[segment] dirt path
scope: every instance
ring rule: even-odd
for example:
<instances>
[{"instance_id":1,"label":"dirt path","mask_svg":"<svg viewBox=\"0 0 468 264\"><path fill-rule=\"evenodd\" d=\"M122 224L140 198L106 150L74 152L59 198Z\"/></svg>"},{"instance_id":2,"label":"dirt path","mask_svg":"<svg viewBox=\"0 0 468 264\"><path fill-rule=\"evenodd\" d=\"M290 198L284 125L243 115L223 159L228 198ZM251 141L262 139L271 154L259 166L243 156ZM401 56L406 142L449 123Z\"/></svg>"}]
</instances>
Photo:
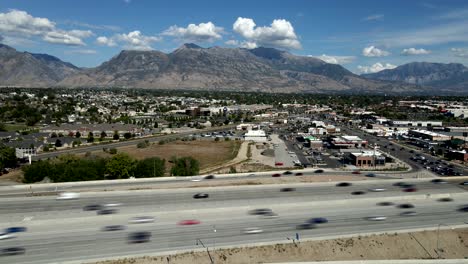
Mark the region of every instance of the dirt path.
<instances>
[{"instance_id":1,"label":"dirt path","mask_svg":"<svg viewBox=\"0 0 468 264\"><path fill-rule=\"evenodd\" d=\"M455 229L453 230L440 230L439 243L439 250L437 247L438 235L437 231L429 231L405 233L395 233L316 241L301 242L284 241L286 243L256 247L245 247L225 249L210 250L214 263L235 264L269 263L282 262L358 260L427 259L462 259L468 256L468 229ZM198 251L174 255L134 258L99 262L95 264L166 264L171 263L184 264L211 263L206 251Z\"/></svg>"},{"instance_id":2,"label":"dirt path","mask_svg":"<svg viewBox=\"0 0 468 264\"><path fill-rule=\"evenodd\" d=\"M200 174L206 174L215 171L225 168L228 168L236 165L247 160L248 159L247 155L249 142L242 142L236 157L230 161L226 162L226 163L206 168L200 171Z\"/></svg>"}]
</instances>

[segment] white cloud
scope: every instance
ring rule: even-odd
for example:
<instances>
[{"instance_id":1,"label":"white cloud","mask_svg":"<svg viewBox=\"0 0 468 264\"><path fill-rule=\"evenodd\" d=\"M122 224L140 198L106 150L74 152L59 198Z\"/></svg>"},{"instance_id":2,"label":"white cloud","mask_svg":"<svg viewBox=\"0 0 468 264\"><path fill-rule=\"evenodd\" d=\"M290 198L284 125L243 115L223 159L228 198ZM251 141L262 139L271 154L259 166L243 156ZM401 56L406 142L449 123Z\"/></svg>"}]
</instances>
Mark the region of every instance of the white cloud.
<instances>
[{"instance_id":1,"label":"white cloud","mask_svg":"<svg viewBox=\"0 0 468 264\"><path fill-rule=\"evenodd\" d=\"M409 56L410 55L426 55L431 53L431 51L423 49L423 48L418 49L414 48L409 48L407 49L403 49L401 53L401 55Z\"/></svg>"},{"instance_id":2,"label":"white cloud","mask_svg":"<svg viewBox=\"0 0 468 264\"><path fill-rule=\"evenodd\" d=\"M179 27L175 25L170 27L161 34L165 35L175 37L185 41L206 42L212 42L222 38L221 34L223 33L224 29L221 27L214 26L216 25L211 22L201 23L197 25L195 24L189 24L186 28L182 27Z\"/></svg>"},{"instance_id":3,"label":"white cloud","mask_svg":"<svg viewBox=\"0 0 468 264\"><path fill-rule=\"evenodd\" d=\"M115 41L113 39L105 37L106 36L101 36L97 38L96 41L97 44L100 45L106 46L113 47L117 45Z\"/></svg>"},{"instance_id":4,"label":"white cloud","mask_svg":"<svg viewBox=\"0 0 468 264\"><path fill-rule=\"evenodd\" d=\"M450 50L453 54L453 55L457 57L468 58L468 49L458 48L451 48Z\"/></svg>"},{"instance_id":5,"label":"white cloud","mask_svg":"<svg viewBox=\"0 0 468 264\"><path fill-rule=\"evenodd\" d=\"M18 10L11 10L6 13L0 13L0 30L3 34L23 37L41 36L44 41L52 43L71 45L86 45L82 39L93 35L92 31L86 30L72 30L68 31L57 28L55 23L46 18L34 17L24 11Z\"/></svg>"},{"instance_id":6,"label":"white cloud","mask_svg":"<svg viewBox=\"0 0 468 264\"><path fill-rule=\"evenodd\" d=\"M119 43L122 44L125 49L138 50L151 50L152 48L151 46L152 44L161 40L161 38L154 36L149 36L143 35L140 31L136 30L128 33L129 34L115 34L114 36L110 37L101 36L96 39L96 43L99 45L103 45L111 47L115 46Z\"/></svg>"},{"instance_id":7,"label":"white cloud","mask_svg":"<svg viewBox=\"0 0 468 264\"><path fill-rule=\"evenodd\" d=\"M96 50L88 49L78 49L76 50L70 50L65 52L65 53L72 54L82 54L86 55L95 54L98 52Z\"/></svg>"},{"instance_id":8,"label":"white cloud","mask_svg":"<svg viewBox=\"0 0 468 264\"><path fill-rule=\"evenodd\" d=\"M365 47L362 52L362 55L368 57L379 57L388 56L390 53L384 50L379 49L374 46L368 46L370 47Z\"/></svg>"},{"instance_id":9,"label":"white cloud","mask_svg":"<svg viewBox=\"0 0 468 264\"><path fill-rule=\"evenodd\" d=\"M357 67L361 74L362 73L366 74L369 73L375 73L384 70L389 69L393 69L397 67L398 66L388 63L382 63L378 62L370 66L362 66L360 65Z\"/></svg>"},{"instance_id":10,"label":"white cloud","mask_svg":"<svg viewBox=\"0 0 468 264\"><path fill-rule=\"evenodd\" d=\"M326 62L326 63L337 64L347 64L352 62L357 58L354 56L336 56L323 54L319 56L308 55L310 56L308 57L312 57L320 59Z\"/></svg>"},{"instance_id":11,"label":"white cloud","mask_svg":"<svg viewBox=\"0 0 468 264\"><path fill-rule=\"evenodd\" d=\"M232 39L225 42L226 45L235 46L239 46L239 42L238 40L234 40Z\"/></svg>"},{"instance_id":12,"label":"white cloud","mask_svg":"<svg viewBox=\"0 0 468 264\"><path fill-rule=\"evenodd\" d=\"M257 27L253 19L238 17L233 26L233 30L246 39L250 46L262 46L283 48L290 49L300 49L301 45L294 31L294 29L290 22L284 19L274 19L270 26Z\"/></svg>"},{"instance_id":13,"label":"white cloud","mask_svg":"<svg viewBox=\"0 0 468 264\"><path fill-rule=\"evenodd\" d=\"M384 19L384 15L382 14L375 14L368 16L362 19L362 21L380 21Z\"/></svg>"}]
</instances>

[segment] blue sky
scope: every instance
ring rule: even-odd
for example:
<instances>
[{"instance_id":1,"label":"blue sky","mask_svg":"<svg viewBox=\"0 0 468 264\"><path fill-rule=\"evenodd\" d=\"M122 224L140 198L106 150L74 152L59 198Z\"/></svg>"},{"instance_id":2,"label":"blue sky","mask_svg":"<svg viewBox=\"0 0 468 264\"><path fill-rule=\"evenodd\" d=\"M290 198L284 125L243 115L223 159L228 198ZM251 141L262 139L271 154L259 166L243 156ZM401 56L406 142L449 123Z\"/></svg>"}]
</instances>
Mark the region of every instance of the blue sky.
<instances>
[{"instance_id":1,"label":"blue sky","mask_svg":"<svg viewBox=\"0 0 468 264\"><path fill-rule=\"evenodd\" d=\"M298 55L318 57L330 63L337 63L356 73L372 72L414 61L445 62L456 62L468 65L468 1L445 0L377 1L323 0L256 1L182 0L162 1L140 0L86 0L74 1L48 0L34 1L2 0L0 4L0 41L21 51L51 54L81 67L94 67L116 55L121 49L159 50L169 53L187 41L206 47L215 46L251 48L261 46L277 47Z\"/></svg>"}]
</instances>

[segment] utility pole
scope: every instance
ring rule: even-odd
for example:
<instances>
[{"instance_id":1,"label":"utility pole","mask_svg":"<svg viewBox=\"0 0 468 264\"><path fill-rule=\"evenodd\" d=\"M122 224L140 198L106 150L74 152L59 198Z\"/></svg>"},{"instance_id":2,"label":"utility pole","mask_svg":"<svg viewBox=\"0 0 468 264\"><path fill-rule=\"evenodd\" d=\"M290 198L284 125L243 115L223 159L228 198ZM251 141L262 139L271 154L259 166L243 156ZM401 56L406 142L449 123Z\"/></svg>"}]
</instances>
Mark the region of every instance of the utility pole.
<instances>
[{"instance_id":1,"label":"utility pole","mask_svg":"<svg viewBox=\"0 0 468 264\"><path fill-rule=\"evenodd\" d=\"M196 245L198 245L200 243L203 247L207 249L207 251L210 261L211 264L214 264L214 261L209 251L208 247L205 246L202 241L198 238L196 240Z\"/></svg>"}]
</instances>

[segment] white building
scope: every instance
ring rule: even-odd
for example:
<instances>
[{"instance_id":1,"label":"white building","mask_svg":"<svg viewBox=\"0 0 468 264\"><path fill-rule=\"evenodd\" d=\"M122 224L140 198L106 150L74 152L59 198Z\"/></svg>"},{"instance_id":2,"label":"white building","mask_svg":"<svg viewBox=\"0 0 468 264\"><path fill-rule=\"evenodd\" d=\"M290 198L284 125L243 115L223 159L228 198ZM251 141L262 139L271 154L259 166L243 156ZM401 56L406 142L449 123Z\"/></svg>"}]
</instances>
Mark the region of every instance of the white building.
<instances>
[{"instance_id":1,"label":"white building","mask_svg":"<svg viewBox=\"0 0 468 264\"><path fill-rule=\"evenodd\" d=\"M442 126L442 121L409 121L411 120L405 121L397 120L393 120L389 123L393 126L400 126L419 127L427 127Z\"/></svg>"},{"instance_id":2,"label":"white building","mask_svg":"<svg viewBox=\"0 0 468 264\"><path fill-rule=\"evenodd\" d=\"M244 136L244 140L249 141L259 142L263 142L267 141L267 137L265 131L261 130L249 130Z\"/></svg>"}]
</instances>

